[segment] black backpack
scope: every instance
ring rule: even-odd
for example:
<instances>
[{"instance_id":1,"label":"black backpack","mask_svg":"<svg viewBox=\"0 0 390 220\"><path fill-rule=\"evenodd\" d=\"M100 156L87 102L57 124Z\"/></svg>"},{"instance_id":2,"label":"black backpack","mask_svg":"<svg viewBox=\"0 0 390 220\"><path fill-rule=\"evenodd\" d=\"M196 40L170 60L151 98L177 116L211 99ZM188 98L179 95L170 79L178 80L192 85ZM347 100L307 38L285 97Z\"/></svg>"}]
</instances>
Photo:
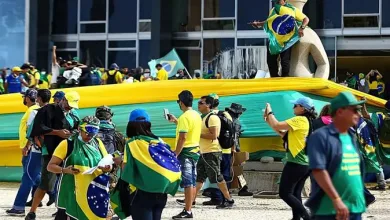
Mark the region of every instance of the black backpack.
<instances>
[{"instance_id":1,"label":"black backpack","mask_svg":"<svg viewBox=\"0 0 390 220\"><path fill-rule=\"evenodd\" d=\"M233 122L226 117L225 113L228 114L227 112L222 111L218 111L218 113L216 114L212 113L207 116L205 123L207 128L209 128L208 122L211 115L217 115L219 118L221 122L221 126L220 133L218 139L220 146L221 144L222 149L230 149L234 144L235 132L235 128Z\"/></svg>"},{"instance_id":2,"label":"black backpack","mask_svg":"<svg viewBox=\"0 0 390 220\"><path fill-rule=\"evenodd\" d=\"M101 128L97 136L103 143L106 149L109 154L113 154L117 150L123 153L124 152L125 140L124 136L119 132L114 129L107 129Z\"/></svg>"},{"instance_id":3,"label":"black backpack","mask_svg":"<svg viewBox=\"0 0 390 220\"><path fill-rule=\"evenodd\" d=\"M390 144L390 120L389 116L385 115L387 116L383 119L382 125L380 125L378 130L379 130L378 134L380 142L384 144Z\"/></svg>"},{"instance_id":4,"label":"black backpack","mask_svg":"<svg viewBox=\"0 0 390 220\"><path fill-rule=\"evenodd\" d=\"M115 71L113 75L111 75L110 76L109 71L107 71L107 75L108 77L106 83L107 84L117 84L116 77L116 75L118 71Z\"/></svg>"}]
</instances>

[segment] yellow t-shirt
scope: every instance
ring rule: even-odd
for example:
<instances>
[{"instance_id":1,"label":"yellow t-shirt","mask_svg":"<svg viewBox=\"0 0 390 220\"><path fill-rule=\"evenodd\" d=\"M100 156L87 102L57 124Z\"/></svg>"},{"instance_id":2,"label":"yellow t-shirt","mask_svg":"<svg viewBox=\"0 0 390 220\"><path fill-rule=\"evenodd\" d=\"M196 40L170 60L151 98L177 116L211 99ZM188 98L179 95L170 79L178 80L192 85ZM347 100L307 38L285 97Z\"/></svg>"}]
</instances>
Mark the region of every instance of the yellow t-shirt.
<instances>
[{"instance_id":1,"label":"yellow t-shirt","mask_svg":"<svg viewBox=\"0 0 390 220\"><path fill-rule=\"evenodd\" d=\"M27 122L30 115L33 110L40 108L38 105L34 105L30 107L29 107L23 116L20 122L19 131L19 138L20 148L24 148L26 145L28 141L27 137Z\"/></svg>"},{"instance_id":2,"label":"yellow t-shirt","mask_svg":"<svg viewBox=\"0 0 390 220\"><path fill-rule=\"evenodd\" d=\"M189 110L185 112L178 118L178 121L176 129L176 144L177 146L178 138L180 133L187 133L187 137L185 142L184 144L184 148L193 147L197 147L199 146L201 131L202 124L202 120L200 114L194 110Z\"/></svg>"},{"instance_id":3,"label":"yellow t-shirt","mask_svg":"<svg viewBox=\"0 0 390 220\"><path fill-rule=\"evenodd\" d=\"M285 6L281 6L279 15L283 15L287 14L292 16L296 19L295 20L302 22L307 16L299 9L295 7L295 11L290 8ZM272 14L275 9L274 7L270 12L270 16Z\"/></svg>"},{"instance_id":4,"label":"yellow t-shirt","mask_svg":"<svg viewBox=\"0 0 390 220\"><path fill-rule=\"evenodd\" d=\"M200 151L202 154L207 153L216 152L220 152L223 150L222 149L219 143L218 139L212 140L200 138L200 142L199 147L200 145ZM206 120L211 113L210 113L203 117L202 121L202 125L201 134L210 134L209 128L210 128L213 127L217 127L217 134L220 134L221 122L218 116L214 115L210 115L208 123L209 127L208 129L206 126Z\"/></svg>"},{"instance_id":5,"label":"yellow t-shirt","mask_svg":"<svg viewBox=\"0 0 390 220\"><path fill-rule=\"evenodd\" d=\"M50 84L52 77L52 75L50 74L48 75L47 76L48 82L44 81L41 83L39 88L42 89L48 89L50 88Z\"/></svg>"},{"instance_id":6,"label":"yellow t-shirt","mask_svg":"<svg viewBox=\"0 0 390 220\"><path fill-rule=\"evenodd\" d=\"M115 79L117 83L120 83L122 80L122 75L120 71L115 70L111 70L107 73L106 71L102 76L102 80L105 80L105 82L108 78L108 73L111 77L116 71Z\"/></svg>"},{"instance_id":7,"label":"yellow t-shirt","mask_svg":"<svg viewBox=\"0 0 390 220\"><path fill-rule=\"evenodd\" d=\"M37 70L33 70L32 74L31 72L27 73L30 75L30 82L29 86L32 86L36 84L37 88L39 86L38 83L38 82L40 79L40 74Z\"/></svg>"},{"instance_id":8,"label":"yellow t-shirt","mask_svg":"<svg viewBox=\"0 0 390 220\"><path fill-rule=\"evenodd\" d=\"M372 81L371 84L368 80L369 85L369 89L372 90L377 90L378 88L378 81L374 80L376 81Z\"/></svg>"},{"instance_id":9,"label":"yellow t-shirt","mask_svg":"<svg viewBox=\"0 0 390 220\"><path fill-rule=\"evenodd\" d=\"M66 158L68 147L68 142L67 140L63 140L57 147L52 155L62 160L65 160ZM108 154L104 146L103 142L99 139L97 139L97 140L99 144L99 149L102 154L103 157L107 155Z\"/></svg>"},{"instance_id":10,"label":"yellow t-shirt","mask_svg":"<svg viewBox=\"0 0 390 220\"><path fill-rule=\"evenodd\" d=\"M305 148L306 144L306 139L309 133L309 122L307 118L303 116L296 116L285 121L291 128L288 132L288 141L289 151L287 155L287 161L306 165L308 161L307 158L303 150Z\"/></svg>"},{"instance_id":11,"label":"yellow t-shirt","mask_svg":"<svg viewBox=\"0 0 390 220\"><path fill-rule=\"evenodd\" d=\"M162 69L164 68L160 69L157 73L156 79L157 78L160 80L168 80L168 72L164 69Z\"/></svg>"}]
</instances>

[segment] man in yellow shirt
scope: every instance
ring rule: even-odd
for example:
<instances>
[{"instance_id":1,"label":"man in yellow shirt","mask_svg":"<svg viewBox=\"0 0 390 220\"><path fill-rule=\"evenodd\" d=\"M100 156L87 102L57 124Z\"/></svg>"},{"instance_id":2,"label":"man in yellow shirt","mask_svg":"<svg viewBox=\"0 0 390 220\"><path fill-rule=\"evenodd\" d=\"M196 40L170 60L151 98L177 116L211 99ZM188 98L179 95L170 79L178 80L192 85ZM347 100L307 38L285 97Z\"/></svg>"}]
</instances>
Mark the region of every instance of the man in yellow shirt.
<instances>
[{"instance_id":1,"label":"man in yellow shirt","mask_svg":"<svg viewBox=\"0 0 390 220\"><path fill-rule=\"evenodd\" d=\"M31 76L30 79L31 79L29 87L32 88L39 88L40 73L39 72L32 63L28 63L26 64L30 66L30 71L27 73Z\"/></svg>"},{"instance_id":2,"label":"man in yellow shirt","mask_svg":"<svg viewBox=\"0 0 390 220\"><path fill-rule=\"evenodd\" d=\"M182 180L181 187L185 189L185 200L177 200L178 204L185 205L184 211L173 217L173 219L189 218L193 218L193 214L191 210L196 191L196 165L200 155L199 152L199 144L201 133L201 128L202 120L199 113L192 109L193 101L193 96L191 92L187 90L183 90L178 96L177 102L183 113L177 120L175 116L171 115L169 120L177 124L176 133L176 145L175 152L181 164Z\"/></svg>"},{"instance_id":3,"label":"man in yellow shirt","mask_svg":"<svg viewBox=\"0 0 390 220\"><path fill-rule=\"evenodd\" d=\"M202 96L198 103L198 109L202 114L202 125L200 143L200 151L201 155L197 165L197 181L196 192L195 197L201 189L206 178L209 178L210 183L217 183L218 187L221 191L224 196L224 200L221 204L217 206L217 209L230 208L234 206L234 201L230 195L228 190L227 185L222 174L221 173L220 166L222 158L222 148L218 141L218 137L220 132L221 126L221 122L218 116L213 113L212 108L215 101L211 96Z\"/></svg>"},{"instance_id":4,"label":"man in yellow shirt","mask_svg":"<svg viewBox=\"0 0 390 220\"><path fill-rule=\"evenodd\" d=\"M156 66L157 72L156 78L159 80L168 80L168 73L163 67L161 64L157 64Z\"/></svg>"},{"instance_id":5,"label":"man in yellow shirt","mask_svg":"<svg viewBox=\"0 0 390 220\"><path fill-rule=\"evenodd\" d=\"M28 123L28 119L31 113L40 107L36 104L37 96L37 91L34 89L28 89L23 95L23 104L28 107L20 122L19 131L19 146L22 151L23 156L22 160L23 172L22 180L16 197L12 209L6 211L7 214L13 216L25 216L25 204L32 188L39 184L40 176L41 153L39 149L32 149L31 151L25 150L28 142L26 135L27 131ZM34 192L33 189L32 196Z\"/></svg>"},{"instance_id":6,"label":"man in yellow shirt","mask_svg":"<svg viewBox=\"0 0 390 220\"><path fill-rule=\"evenodd\" d=\"M114 63L110 66L110 70L105 72L102 76L102 83L103 85L108 84L118 84L122 83L122 75L120 71L119 70L119 66L115 63Z\"/></svg>"}]
</instances>

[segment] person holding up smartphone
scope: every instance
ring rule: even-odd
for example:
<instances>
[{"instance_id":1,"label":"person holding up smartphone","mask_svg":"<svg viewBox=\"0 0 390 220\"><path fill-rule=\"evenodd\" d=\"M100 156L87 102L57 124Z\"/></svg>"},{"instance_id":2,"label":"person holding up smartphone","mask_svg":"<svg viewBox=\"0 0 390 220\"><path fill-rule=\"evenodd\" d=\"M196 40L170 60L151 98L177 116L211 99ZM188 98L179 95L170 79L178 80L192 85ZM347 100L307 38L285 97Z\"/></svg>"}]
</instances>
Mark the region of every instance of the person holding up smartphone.
<instances>
[{"instance_id":1,"label":"person holding up smartphone","mask_svg":"<svg viewBox=\"0 0 390 220\"><path fill-rule=\"evenodd\" d=\"M181 165L182 179L181 186L185 191L185 199L183 200L177 199L176 202L181 205L185 206L182 212L175 216L173 216L173 219L189 218L193 218L192 207L194 204L193 199L194 201L196 190L196 167L200 154L199 145L201 133L201 128L202 120L200 114L192 108L193 102L193 94L187 90L183 90L178 96L177 102L183 113L178 119L174 115L169 114L170 121L177 125L176 132L176 147L174 151L178 158Z\"/></svg>"}]
</instances>

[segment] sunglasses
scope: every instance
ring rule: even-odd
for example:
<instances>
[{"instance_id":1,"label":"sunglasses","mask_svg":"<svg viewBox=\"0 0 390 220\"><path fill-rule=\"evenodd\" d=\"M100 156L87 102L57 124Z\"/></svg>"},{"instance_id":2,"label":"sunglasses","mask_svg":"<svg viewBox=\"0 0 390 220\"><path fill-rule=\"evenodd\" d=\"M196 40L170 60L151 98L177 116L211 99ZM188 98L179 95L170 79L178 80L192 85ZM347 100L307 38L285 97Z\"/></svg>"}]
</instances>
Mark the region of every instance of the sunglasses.
<instances>
[{"instance_id":1,"label":"sunglasses","mask_svg":"<svg viewBox=\"0 0 390 220\"><path fill-rule=\"evenodd\" d=\"M202 101L198 101L198 104L201 105L206 104L206 103Z\"/></svg>"},{"instance_id":2,"label":"sunglasses","mask_svg":"<svg viewBox=\"0 0 390 220\"><path fill-rule=\"evenodd\" d=\"M293 107L294 109L298 107L303 107L301 105L295 104Z\"/></svg>"}]
</instances>

